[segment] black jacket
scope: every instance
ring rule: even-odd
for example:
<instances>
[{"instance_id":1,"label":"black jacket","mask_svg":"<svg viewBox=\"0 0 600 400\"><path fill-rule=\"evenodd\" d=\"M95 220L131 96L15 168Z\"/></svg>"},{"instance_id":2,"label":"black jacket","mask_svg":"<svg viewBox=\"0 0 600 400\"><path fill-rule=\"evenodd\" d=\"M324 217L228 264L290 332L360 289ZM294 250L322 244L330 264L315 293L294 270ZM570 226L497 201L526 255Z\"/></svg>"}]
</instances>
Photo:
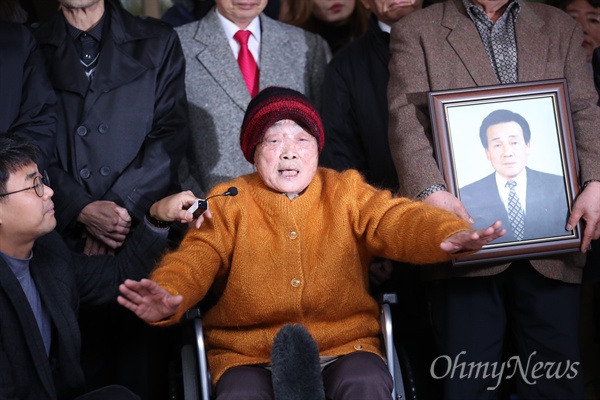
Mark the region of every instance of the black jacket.
<instances>
[{"instance_id":1,"label":"black jacket","mask_svg":"<svg viewBox=\"0 0 600 400\"><path fill-rule=\"evenodd\" d=\"M0 400L27 400L72 399L84 391L84 377L80 362L80 335L77 317L80 304L99 304L115 301L118 293L118 285L128 278L139 280L150 272L160 257L167 242L166 237L141 224L125 249L115 257L107 255L90 257L70 251L57 233L53 232L37 240L33 249L33 257L30 263L30 271L45 309L49 314L52 324L52 338L50 357L47 356L41 335L29 303L17 279L4 260L0 256Z\"/></svg>"},{"instance_id":2,"label":"black jacket","mask_svg":"<svg viewBox=\"0 0 600 400\"><path fill-rule=\"evenodd\" d=\"M54 152L56 129L56 97L45 71L44 59L33 36L28 29L20 24L0 21L0 132L14 132L33 141L41 150L43 159L39 166L40 171L45 169Z\"/></svg>"},{"instance_id":3,"label":"black jacket","mask_svg":"<svg viewBox=\"0 0 600 400\"><path fill-rule=\"evenodd\" d=\"M81 228L75 224L75 219L85 205L97 200L110 200L127 209L135 221L140 221L152 202L178 190L178 168L187 140L187 103L184 84L185 63L178 37L171 27L160 21L135 17L110 0L106 0L106 16L99 60L94 79L89 83L80 64L78 54L66 28L66 22L61 12L50 21L39 26L34 32L44 53L49 70L49 75L62 107L58 120L57 151L57 164L50 168L58 227L64 236L81 237ZM71 235L64 234L68 227Z\"/></svg>"},{"instance_id":4,"label":"black jacket","mask_svg":"<svg viewBox=\"0 0 600 400\"><path fill-rule=\"evenodd\" d=\"M398 177L391 156L388 143L388 117L387 86L389 78L388 65L390 59L389 44L389 34L381 31L374 16L370 18L367 32L340 50L333 58L327 67L322 94L323 98L322 116L325 132L325 145L320 158L321 165L339 170L357 169L364 175L367 181L373 185L394 190L398 189Z\"/></svg>"}]
</instances>

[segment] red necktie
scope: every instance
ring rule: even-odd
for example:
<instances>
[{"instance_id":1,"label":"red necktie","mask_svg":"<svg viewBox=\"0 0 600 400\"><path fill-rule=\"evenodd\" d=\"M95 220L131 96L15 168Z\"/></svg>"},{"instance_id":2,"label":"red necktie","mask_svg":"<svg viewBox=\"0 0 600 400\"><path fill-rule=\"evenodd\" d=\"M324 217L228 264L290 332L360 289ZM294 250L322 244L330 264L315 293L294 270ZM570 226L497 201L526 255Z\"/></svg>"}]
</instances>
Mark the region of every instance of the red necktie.
<instances>
[{"instance_id":1,"label":"red necktie","mask_svg":"<svg viewBox=\"0 0 600 400\"><path fill-rule=\"evenodd\" d=\"M257 65L248 47L248 39L252 32L245 30L240 30L234 35L234 39L240 44L240 48L237 60L251 97L253 97L258 93L259 83L259 73Z\"/></svg>"}]
</instances>

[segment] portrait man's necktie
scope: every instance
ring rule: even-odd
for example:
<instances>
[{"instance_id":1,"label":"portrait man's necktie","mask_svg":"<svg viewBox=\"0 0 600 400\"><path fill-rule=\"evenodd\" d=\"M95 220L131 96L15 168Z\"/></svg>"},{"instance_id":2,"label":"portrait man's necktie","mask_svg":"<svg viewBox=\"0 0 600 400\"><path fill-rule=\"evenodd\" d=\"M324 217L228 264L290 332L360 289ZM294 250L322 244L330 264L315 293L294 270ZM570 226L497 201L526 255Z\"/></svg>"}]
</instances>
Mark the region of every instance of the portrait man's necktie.
<instances>
[{"instance_id":1,"label":"portrait man's necktie","mask_svg":"<svg viewBox=\"0 0 600 400\"><path fill-rule=\"evenodd\" d=\"M250 94L253 98L258 93L259 85L259 71L254 58L248 48L248 40L252 32L245 30L240 30L234 35L234 39L240 44L240 48L237 61L245 81Z\"/></svg>"},{"instance_id":2,"label":"portrait man's necktie","mask_svg":"<svg viewBox=\"0 0 600 400\"><path fill-rule=\"evenodd\" d=\"M519 199L515 189L518 184L514 181L510 181L506 183L506 187L510 188L508 199L508 205L509 219L513 231L517 240L522 240L524 235L524 222L525 216Z\"/></svg>"}]
</instances>

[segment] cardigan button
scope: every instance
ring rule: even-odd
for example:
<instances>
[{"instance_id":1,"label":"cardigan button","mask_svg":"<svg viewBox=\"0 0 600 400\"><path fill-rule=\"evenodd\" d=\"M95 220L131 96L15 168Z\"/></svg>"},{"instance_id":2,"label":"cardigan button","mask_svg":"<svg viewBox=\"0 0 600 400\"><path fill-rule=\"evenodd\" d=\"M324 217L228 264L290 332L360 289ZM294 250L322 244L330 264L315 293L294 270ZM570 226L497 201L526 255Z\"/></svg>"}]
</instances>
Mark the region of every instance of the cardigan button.
<instances>
[{"instance_id":1,"label":"cardigan button","mask_svg":"<svg viewBox=\"0 0 600 400\"><path fill-rule=\"evenodd\" d=\"M356 344L355 346L354 344L354 349L358 351L362 350L363 348L364 347L360 344Z\"/></svg>"},{"instance_id":2,"label":"cardigan button","mask_svg":"<svg viewBox=\"0 0 600 400\"><path fill-rule=\"evenodd\" d=\"M298 234L296 231L291 231L289 234L290 239L294 240L295 239L297 238Z\"/></svg>"},{"instance_id":3,"label":"cardigan button","mask_svg":"<svg viewBox=\"0 0 600 400\"><path fill-rule=\"evenodd\" d=\"M300 286L301 283L300 279L295 278L291 280L291 286L295 288Z\"/></svg>"}]
</instances>

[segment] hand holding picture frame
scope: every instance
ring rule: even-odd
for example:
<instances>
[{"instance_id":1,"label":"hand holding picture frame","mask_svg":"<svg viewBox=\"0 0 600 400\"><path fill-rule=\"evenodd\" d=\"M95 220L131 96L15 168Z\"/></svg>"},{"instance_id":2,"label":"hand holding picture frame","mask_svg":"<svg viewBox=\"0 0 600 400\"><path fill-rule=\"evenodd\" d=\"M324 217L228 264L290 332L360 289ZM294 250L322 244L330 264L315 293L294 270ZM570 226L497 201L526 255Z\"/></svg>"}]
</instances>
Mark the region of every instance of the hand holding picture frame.
<instances>
[{"instance_id":1,"label":"hand holding picture frame","mask_svg":"<svg viewBox=\"0 0 600 400\"><path fill-rule=\"evenodd\" d=\"M571 231L564 229L574 201L579 192L578 169L567 87L564 79L433 92L428 94L436 156L449 191L462 201L467 210L475 220L474 227L481 230L499 219L507 231L506 235L486 245L477 253L455 259L454 265L465 265L483 261L493 262L567 252L578 251L582 233L579 225Z\"/></svg>"}]
</instances>

